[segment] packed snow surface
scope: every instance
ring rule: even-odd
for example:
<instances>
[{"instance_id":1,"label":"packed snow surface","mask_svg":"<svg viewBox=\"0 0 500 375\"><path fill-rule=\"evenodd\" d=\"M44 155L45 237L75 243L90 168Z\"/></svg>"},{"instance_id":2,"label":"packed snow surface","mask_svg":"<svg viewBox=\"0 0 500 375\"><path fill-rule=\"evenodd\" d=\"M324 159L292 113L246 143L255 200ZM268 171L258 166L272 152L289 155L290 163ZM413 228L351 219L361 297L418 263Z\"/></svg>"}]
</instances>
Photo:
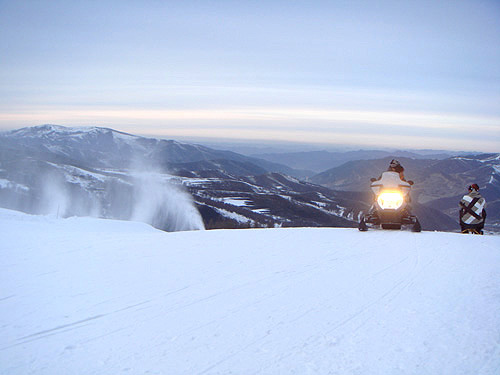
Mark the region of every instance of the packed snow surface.
<instances>
[{"instance_id":1,"label":"packed snow surface","mask_svg":"<svg viewBox=\"0 0 500 375\"><path fill-rule=\"evenodd\" d=\"M496 374L500 372L500 237L427 232L371 231L363 233L353 229L314 228L204 231L165 233L141 223L81 218L61 219L31 216L1 209L0 217L0 374L385 374Z\"/></svg>"}]
</instances>

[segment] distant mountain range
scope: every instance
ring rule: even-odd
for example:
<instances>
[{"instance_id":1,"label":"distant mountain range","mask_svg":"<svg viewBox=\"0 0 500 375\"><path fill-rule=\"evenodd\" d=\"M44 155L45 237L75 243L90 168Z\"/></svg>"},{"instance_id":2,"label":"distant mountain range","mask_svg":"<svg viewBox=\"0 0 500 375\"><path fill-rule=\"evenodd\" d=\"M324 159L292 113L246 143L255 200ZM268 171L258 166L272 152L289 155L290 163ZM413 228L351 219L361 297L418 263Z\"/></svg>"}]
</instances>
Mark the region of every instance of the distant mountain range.
<instances>
[{"instance_id":1,"label":"distant mountain range","mask_svg":"<svg viewBox=\"0 0 500 375\"><path fill-rule=\"evenodd\" d=\"M366 160L379 159L387 157L402 157L414 159L446 159L454 154L450 153L424 152L420 153L405 151L393 151L395 152L376 150L359 150L357 151L338 152L322 151L315 151L284 153L271 153L255 154L254 156L271 162L284 164L297 170L300 170L309 177L315 174L334 168L351 161L360 160Z\"/></svg>"},{"instance_id":2,"label":"distant mountain range","mask_svg":"<svg viewBox=\"0 0 500 375\"><path fill-rule=\"evenodd\" d=\"M255 158L242 155L229 151L221 151L198 145L178 142L171 140L141 137L105 128L93 127L70 128L56 125L44 125L5 132L0 137L1 153L29 153L43 160L82 163L93 168L128 168L143 165L152 166L165 172L174 172L184 169L204 170L212 163L218 160L223 165L215 166L232 172L235 168L240 174L252 174L270 171L284 173L291 175L301 173L287 166ZM258 171L255 166L261 167Z\"/></svg>"},{"instance_id":3,"label":"distant mountain range","mask_svg":"<svg viewBox=\"0 0 500 375\"><path fill-rule=\"evenodd\" d=\"M122 219L146 221L161 229L168 230L197 229L197 214L207 228L271 227L280 226L329 226L356 227L359 213L369 207L371 198L367 184L374 171L384 171L388 158L375 160L350 162L312 177L308 182L292 176L302 175L300 170L276 162L196 145L168 140L140 137L105 128L69 128L52 125L45 125L0 133L0 206L32 213L53 213L61 216L84 215ZM491 154L491 161L473 157L438 160L400 158L407 169L407 177L415 180L418 199L414 204L414 210L426 230L454 230L458 228L451 206L444 198L453 198L460 193L473 165L488 166L496 160ZM453 183L454 190L440 188L435 191L426 187L424 182L439 180L443 176ZM446 163L435 168L444 168L438 176L431 167L436 163ZM491 190L493 196L498 198L497 190ZM456 163L468 166L461 169Z\"/></svg>"}]
</instances>

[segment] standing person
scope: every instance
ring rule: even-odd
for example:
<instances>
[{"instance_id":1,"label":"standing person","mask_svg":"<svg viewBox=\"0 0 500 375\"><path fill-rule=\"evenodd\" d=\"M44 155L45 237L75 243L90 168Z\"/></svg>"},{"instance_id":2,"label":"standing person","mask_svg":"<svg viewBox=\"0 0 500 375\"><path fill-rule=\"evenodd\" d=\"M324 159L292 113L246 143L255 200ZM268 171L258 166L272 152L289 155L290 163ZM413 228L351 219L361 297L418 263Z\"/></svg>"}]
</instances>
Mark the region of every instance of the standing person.
<instances>
[{"instance_id":1,"label":"standing person","mask_svg":"<svg viewBox=\"0 0 500 375\"><path fill-rule=\"evenodd\" d=\"M485 211L486 202L479 192L479 186L474 183L468 187L468 194L464 195L459 204L460 209L459 214L462 233L468 233L483 234L483 230L486 217L486 209Z\"/></svg>"}]
</instances>

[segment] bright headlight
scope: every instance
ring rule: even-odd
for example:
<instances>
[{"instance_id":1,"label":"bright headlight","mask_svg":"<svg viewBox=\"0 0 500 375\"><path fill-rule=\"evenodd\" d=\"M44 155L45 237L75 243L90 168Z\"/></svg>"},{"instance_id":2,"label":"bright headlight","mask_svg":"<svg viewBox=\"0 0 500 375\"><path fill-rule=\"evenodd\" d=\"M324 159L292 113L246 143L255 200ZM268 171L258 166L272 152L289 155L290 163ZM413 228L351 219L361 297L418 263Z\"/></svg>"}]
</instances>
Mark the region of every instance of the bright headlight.
<instances>
[{"instance_id":1,"label":"bright headlight","mask_svg":"<svg viewBox=\"0 0 500 375\"><path fill-rule=\"evenodd\" d=\"M382 209L397 209L402 206L404 200L403 195L399 192L383 192L378 196L377 201L379 205Z\"/></svg>"}]
</instances>

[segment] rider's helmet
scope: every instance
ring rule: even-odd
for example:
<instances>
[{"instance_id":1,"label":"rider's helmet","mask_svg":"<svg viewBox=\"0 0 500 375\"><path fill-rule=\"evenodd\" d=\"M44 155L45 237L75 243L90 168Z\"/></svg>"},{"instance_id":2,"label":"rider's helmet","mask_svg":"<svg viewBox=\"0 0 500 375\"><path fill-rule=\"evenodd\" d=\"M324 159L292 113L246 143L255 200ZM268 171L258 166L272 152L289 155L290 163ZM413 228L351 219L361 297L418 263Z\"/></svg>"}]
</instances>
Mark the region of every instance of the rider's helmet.
<instances>
[{"instance_id":1,"label":"rider's helmet","mask_svg":"<svg viewBox=\"0 0 500 375\"><path fill-rule=\"evenodd\" d=\"M469 191L476 190L474 191L479 191L479 186L475 183L471 185L468 188Z\"/></svg>"}]
</instances>

